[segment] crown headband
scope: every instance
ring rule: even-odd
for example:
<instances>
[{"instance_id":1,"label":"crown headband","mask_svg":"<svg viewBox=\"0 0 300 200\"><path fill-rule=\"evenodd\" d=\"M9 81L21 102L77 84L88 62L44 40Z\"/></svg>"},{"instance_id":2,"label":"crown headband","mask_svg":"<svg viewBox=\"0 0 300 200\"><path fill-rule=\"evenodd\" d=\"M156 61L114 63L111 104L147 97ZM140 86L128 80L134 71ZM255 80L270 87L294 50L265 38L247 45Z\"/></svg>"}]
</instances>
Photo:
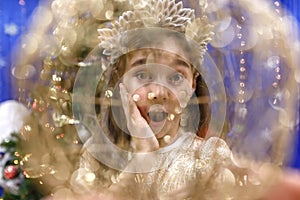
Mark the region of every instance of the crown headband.
<instances>
[{"instance_id":1,"label":"crown headband","mask_svg":"<svg viewBox=\"0 0 300 200\"><path fill-rule=\"evenodd\" d=\"M149 0L146 5L142 8L131 11L124 12L112 25L111 28L104 28L98 29L99 39L99 47L103 49L103 53L111 57L111 62L114 63L118 57L128 52L129 51L128 46L122 44L122 33L144 28L162 28L178 32L185 35L185 37L191 39L197 44L199 56L202 62L204 54L207 50L207 44L212 38L213 34L212 30L213 26L209 24L206 15L202 14L200 18L195 18L194 10L187 8L183 8L182 2L175 3L175 0Z\"/></svg>"}]
</instances>

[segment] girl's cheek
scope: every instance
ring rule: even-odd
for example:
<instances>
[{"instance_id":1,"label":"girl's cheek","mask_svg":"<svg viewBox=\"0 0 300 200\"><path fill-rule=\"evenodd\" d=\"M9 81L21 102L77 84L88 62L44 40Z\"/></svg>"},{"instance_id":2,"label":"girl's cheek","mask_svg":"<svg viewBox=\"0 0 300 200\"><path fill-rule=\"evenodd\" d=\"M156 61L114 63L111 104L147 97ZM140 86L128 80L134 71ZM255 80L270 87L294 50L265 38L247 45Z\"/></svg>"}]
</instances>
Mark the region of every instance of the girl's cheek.
<instances>
[{"instance_id":1,"label":"girl's cheek","mask_svg":"<svg viewBox=\"0 0 300 200\"><path fill-rule=\"evenodd\" d=\"M124 83L126 84L125 85L129 93L133 93L131 92L135 89L135 85L136 85L134 82L130 82L128 81Z\"/></svg>"}]
</instances>

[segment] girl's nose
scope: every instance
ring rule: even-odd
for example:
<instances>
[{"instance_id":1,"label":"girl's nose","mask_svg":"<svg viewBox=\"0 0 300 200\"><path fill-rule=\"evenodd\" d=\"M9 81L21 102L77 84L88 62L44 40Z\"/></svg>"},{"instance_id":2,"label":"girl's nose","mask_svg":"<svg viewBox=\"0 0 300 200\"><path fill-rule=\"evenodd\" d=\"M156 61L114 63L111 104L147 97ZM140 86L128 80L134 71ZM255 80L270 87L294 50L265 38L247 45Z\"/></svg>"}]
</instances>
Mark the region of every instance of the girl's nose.
<instances>
[{"instance_id":1,"label":"girl's nose","mask_svg":"<svg viewBox=\"0 0 300 200\"><path fill-rule=\"evenodd\" d=\"M163 85L155 84L151 84L149 87L150 90L149 91L147 97L149 100L153 100L162 101L167 100L168 96L168 91Z\"/></svg>"}]
</instances>

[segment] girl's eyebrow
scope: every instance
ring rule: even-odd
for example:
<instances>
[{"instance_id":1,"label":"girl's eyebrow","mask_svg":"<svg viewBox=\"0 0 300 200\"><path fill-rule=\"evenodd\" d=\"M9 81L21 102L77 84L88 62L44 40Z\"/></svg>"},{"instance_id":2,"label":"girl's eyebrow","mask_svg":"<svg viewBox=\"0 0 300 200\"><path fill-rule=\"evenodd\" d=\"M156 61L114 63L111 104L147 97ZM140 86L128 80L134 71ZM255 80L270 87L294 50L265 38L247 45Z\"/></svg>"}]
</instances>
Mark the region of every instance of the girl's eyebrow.
<instances>
[{"instance_id":1,"label":"girl's eyebrow","mask_svg":"<svg viewBox=\"0 0 300 200\"><path fill-rule=\"evenodd\" d=\"M191 67L191 63L190 65L189 62L186 61L179 58L177 58L174 60L174 64L177 65L183 66L189 68Z\"/></svg>"},{"instance_id":2,"label":"girl's eyebrow","mask_svg":"<svg viewBox=\"0 0 300 200\"><path fill-rule=\"evenodd\" d=\"M142 57L135 60L135 61L131 63L132 68L133 67L138 66L142 64L145 64L147 59L144 57Z\"/></svg>"},{"instance_id":3,"label":"girl's eyebrow","mask_svg":"<svg viewBox=\"0 0 300 200\"><path fill-rule=\"evenodd\" d=\"M149 55L149 50L143 50L139 51L137 53L133 53L132 55L129 55L129 57L130 63L129 61L130 66L134 66L132 67L139 65L139 63L144 63L145 65L147 58L148 53Z\"/></svg>"},{"instance_id":4,"label":"girl's eyebrow","mask_svg":"<svg viewBox=\"0 0 300 200\"><path fill-rule=\"evenodd\" d=\"M129 65L133 67L143 64L145 64L147 61L147 56L151 53L155 52L161 55L164 55L166 56L173 60L172 63L173 65L178 66L183 66L189 68L191 67L191 64L187 60L176 54L171 55L173 56L168 55L169 52L167 52L167 55L165 55L165 52L164 50L158 49L153 49L149 48L151 49L143 49L135 53L137 53L135 56L134 53L129 57L131 57Z\"/></svg>"}]
</instances>

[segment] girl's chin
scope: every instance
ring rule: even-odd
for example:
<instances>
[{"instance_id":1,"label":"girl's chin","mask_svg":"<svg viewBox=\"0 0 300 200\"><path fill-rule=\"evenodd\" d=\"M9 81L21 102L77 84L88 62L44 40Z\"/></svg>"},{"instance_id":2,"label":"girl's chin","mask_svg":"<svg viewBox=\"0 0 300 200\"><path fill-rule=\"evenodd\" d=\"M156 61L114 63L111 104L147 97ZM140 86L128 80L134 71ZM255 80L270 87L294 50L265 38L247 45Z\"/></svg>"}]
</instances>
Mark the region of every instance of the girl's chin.
<instances>
[{"instance_id":1,"label":"girl's chin","mask_svg":"<svg viewBox=\"0 0 300 200\"><path fill-rule=\"evenodd\" d=\"M165 120L158 122L150 121L149 125L156 136L157 137L164 127L166 122L166 120Z\"/></svg>"}]
</instances>

